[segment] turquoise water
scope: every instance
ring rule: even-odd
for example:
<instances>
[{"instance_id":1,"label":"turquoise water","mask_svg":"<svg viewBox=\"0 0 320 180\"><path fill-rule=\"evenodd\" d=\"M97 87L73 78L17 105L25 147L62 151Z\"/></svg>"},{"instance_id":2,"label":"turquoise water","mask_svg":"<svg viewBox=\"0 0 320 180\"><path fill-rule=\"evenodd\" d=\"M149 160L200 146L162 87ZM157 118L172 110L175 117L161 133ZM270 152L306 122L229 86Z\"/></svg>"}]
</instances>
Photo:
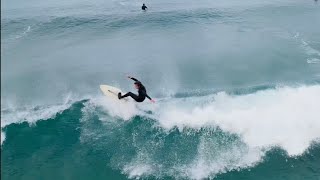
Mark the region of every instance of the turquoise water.
<instances>
[{"instance_id":1,"label":"turquoise water","mask_svg":"<svg viewBox=\"0 0 320 180\"><path fill-rule=\"evenodd\" d=\"M320 4L313 1L288 0L254 1L206 1L167 1L149 0L146 4L149 8L148 12L140 12L141 1L118 1L43 1L35 0L23 2L4 0L1 4L1 178L6 179L197 179L229 180L234 179L305 179L318 180L320 176L320 111ZM132 82L124 78L127 74L137 77L145 84L151 97L157 100L156 104L146 102L139 104L130 103L120 104L103 96L99 89L99 84L108 84L119 87L125 91L133 91Z\"/></svg>"}]
</instances>

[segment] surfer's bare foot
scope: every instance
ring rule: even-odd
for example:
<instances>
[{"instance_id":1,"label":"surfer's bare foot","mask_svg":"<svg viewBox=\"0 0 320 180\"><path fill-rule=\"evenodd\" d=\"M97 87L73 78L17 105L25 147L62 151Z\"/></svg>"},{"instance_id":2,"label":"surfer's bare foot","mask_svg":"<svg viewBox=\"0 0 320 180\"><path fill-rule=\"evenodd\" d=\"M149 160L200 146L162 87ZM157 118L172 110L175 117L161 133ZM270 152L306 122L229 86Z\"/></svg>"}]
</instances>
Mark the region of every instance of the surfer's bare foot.
<instances>
[{"instance_id":1,"label":"surfer's bare foot","mask_svg":"<svg viewBox=\"0 0 320 180\"><path fill-rule=\"evenodd\" d=\"M121 92L119 92L118 95L118 99L121 99Z\"/></svg>"}]
</instances>

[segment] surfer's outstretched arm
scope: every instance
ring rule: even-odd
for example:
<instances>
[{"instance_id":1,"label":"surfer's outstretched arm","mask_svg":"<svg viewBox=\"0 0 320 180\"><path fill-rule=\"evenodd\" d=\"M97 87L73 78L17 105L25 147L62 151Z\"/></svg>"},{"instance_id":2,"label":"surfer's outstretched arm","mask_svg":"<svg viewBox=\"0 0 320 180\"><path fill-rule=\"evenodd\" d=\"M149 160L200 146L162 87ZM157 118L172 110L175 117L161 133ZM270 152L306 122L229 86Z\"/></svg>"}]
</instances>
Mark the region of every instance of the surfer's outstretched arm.
<instances>
[{"instance_id":1,"label":"surfer's outstretched arm","mask_svg":"<svg viewBox=\"0 0 320 180\"><path fill-rule=\"evenodd\" d=\"M145 93L145 96L153 103L155 103L155 100L151 98L148 94Z\"/></svg>"},{"instance_id":2,"label":"surfer's outstretched arm","mask_svg":"<svg viewBox=\"0 0 320 180\"><path fill-rule=\"evenodd\" d=\"M146 94L146 97L150 100L152 100L151 96L150 98L149 95Z\"/></svg>"},{"instance_id":3,"label":"surfer's outstretched arm","mask_svg":"<svg viewBox=\"0 0 320 180\"><path fill-rule=\"evenodd\" d=\"M131 79L136 82L140 80L138 80L136 78L129 76L127 77L130 79Z\"/></svg>"},{"instance_id":4,"label":"surfer's outstretched arm","mask_svg":"<svg viewBox=\"0 0 320 180\"><path fill-rule=\"evenodd\" d=\"M146 97L150 100L152 100L152 98L144 91L139 92L142 93L140 94Z\"/></svg>"}]
</instances>

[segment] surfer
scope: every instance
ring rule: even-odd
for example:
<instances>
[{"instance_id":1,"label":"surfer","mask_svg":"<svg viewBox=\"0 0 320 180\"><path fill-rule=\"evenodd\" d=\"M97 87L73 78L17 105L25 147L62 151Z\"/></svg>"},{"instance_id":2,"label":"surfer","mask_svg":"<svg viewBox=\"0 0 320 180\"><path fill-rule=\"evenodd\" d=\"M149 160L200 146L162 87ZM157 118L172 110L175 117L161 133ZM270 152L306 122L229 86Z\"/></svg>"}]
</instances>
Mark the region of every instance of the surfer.
<instances>
[{"instance_id":1,"label":"surfer","mask_svg":"<svg viewBox=\"0 0 320 180\"><path fill-rule=\"evenodd\" d=\"M142 8L142 10L146 11L148 9L146 5L144 3L141 8Z\"/></svg>"},{"instance_id":2,"label":"surfer","mask_svg":"<svg viewBox=\"0 0 320 180\"><path fill-rule=\"evenodd\" d=\"M138 95L135 94L131 92L126 93L125 95L121 95L121 93L118 93L118 98L121 99L129 96L135 100L137 102L142 102L144 101L146 97L152 102L155 103L155 99L154 101L151 97L149 97L146 91L146 89L142 83L138 80L130 76L128 76L128 78L133 80L134 81L134 85L135 87L138 91Z\"/></svg>"}]
</instances>

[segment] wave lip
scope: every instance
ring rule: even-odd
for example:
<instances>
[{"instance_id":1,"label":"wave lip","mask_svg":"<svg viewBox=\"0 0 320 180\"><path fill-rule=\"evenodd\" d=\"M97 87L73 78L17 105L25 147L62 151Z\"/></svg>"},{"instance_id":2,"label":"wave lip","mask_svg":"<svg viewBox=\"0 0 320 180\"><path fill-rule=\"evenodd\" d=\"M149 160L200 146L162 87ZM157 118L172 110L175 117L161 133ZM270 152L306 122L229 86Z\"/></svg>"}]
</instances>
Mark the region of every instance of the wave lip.
<instances>
[{"instance_id":1,"label":"wave lip","mask_svg":"<svg viewBox=\"0 0 320 180\"><path fill-rule=\"evenodd\" d=\"M5 134L2 130L4 127L10 124L14 123L18 123L27 122L31 124L35 123L39 120L45 120L53 118L59 113L67 109L72 105L68 103L64 104L44 107L35 107L20 109L13 109L1 110L1 146L5 139Z\"/></svg>"},{"instance_id":2,"label":"wave lip","mask_svg":"<svg viewBox=\"0 0 320 180\"><path fill-rule=\"evenodd\" d=\"M320 85L304 86L296 88L288 87L282 87L271 90L260 91L253 94L238 96L232 96L222 92L214 96L214 101L208 104L200 106L196 106L191 109L183 108L183 105L177 106L170 106L161 110L159 117L159 122L162 127L169 129L176 126L182 129L186 127L193 128L198 128L210 126L217 126L225 131L237 134L242 137L245 143L252 147L266 148L274 146L279 146L288 152L289 155L300 155L309 147L312 141L320 137L320 117L318 109L320 106Z\"/></svg>"}]
</instances>

